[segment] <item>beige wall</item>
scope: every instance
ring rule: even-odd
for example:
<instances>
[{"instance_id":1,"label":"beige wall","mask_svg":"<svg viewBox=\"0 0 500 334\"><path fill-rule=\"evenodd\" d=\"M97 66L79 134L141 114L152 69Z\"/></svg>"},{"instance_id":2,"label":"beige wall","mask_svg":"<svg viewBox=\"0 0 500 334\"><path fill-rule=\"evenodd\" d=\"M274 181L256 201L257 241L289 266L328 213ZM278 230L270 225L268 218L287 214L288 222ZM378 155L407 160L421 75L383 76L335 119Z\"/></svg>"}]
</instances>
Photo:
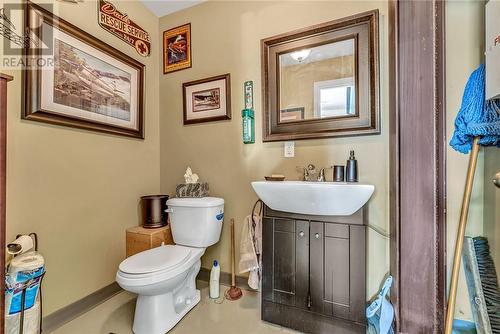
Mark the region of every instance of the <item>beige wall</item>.
<instances>
[{"instance_id":1,"label":"beige wall","mask_svg":"<svg viewBox=\"0 0 500 334\"><path fill-rule=\"evenodd\" d=\"M96 2L88 0L77 5L54 1L58 15L146 65L145 110L145 141L21 120L21 80L20 71L8 71L15 79L9 84L8 103L7 215L7 240L12 240L17 233L38 232L40 243L40 252L44 255L47 265L47 275L44 281L44 313L48 314L113 282L117 267L125 255L125 229L138 223L137 204L140 195L159 192L159 137L158 76L159 70L158 19L138 2L115 2L123 12L129 13L130 17L152 34L154 43L151 56L146 58L140 57L133 48L98 26Z\"/></svg>"},{"instance_id":2,"label":"beige wall","mask_svg":"<svg viewBox=\"0 0 500 334\"><path fill-rule=\"evenodd\" d=\"M301 177L294 167L312 162L319 166L343 163L350 149L355 149L359 164L361 181L376 184L376 192L369 205L369 219L371 224L388 231L387 4L383 2L209 2L162 18L158 29L158 19L136 2L120 2L119 7L150 32L154 39L152 55L143 59L130 47L97 26L95 1L87 1L78 5L55 2L59 15L113 46L146 64L146 139L142 141L20 120L21 96L20 71L6 71L16 79L9 84L7 230L9 241L18 233L38 232L41 243L40 250L46 258L48 267L44 311L48 314L112 282L118 264L124 255L124 229L137 224L137 203L140 195L159 191L158 179L161 174L161 190L172 194L177 183L181 182L184 169L189 165L211 184L212 194L226 198L226 218L234 217L237 223L237 239L244 215L248 214L256 197L249 183L271 173L284 173L290 180ZM382 135L376 136L300 141L296 141L296 158L282 158L282 143L261 143L260 39L288 31L379 7L381 14L381 99ZM449 140L467 76L482 60L483 42L482 38L483 6L481 2L447 2L447 131ZM232 77L233 117L231 121L189 126L182 126L181 83L188 81L229 72ZM187 22L192 22L193 44L193 68L165 75L161 75L161 31ZM467 157L448 148L448 258L450 264L459 214ZM388 269L388 240L369 229L368 236L368 293L373 294ZM255 80L256 144L243 146L241 138L242 83L246 80ZM202 262L206 268L214 258L220 259L224 271L229 271L229 232L226 224L220 243L208 250ZM482 184L479 180L474 191L471 215L468 234L482 234L482 224L474 221L482 219ZM457 308L457 317L468 318L470 314L466 291L462 280ZM481 157L478 169L481 175L483 161Z\"/></svg>"},{"instance_id":3,"label":"beige wall","mask_svg":"<svg viewBox=\"0 0 500 334\"><path fill-rule=\"evenodd\" d=\"M304 107L304 119L310 119L314 118L314 83L324 81L344 78L353 77L354 73L354 57L350 55L323 60L309 63L286 66L281 69L280 106L280 110L291 108Z\"/></svg>"},{"instance_id":4,"label":"beige wall","mask_svg":"<svg viewBox=\"0 0 500 334\"><path fill-rule=\"evenodd\" d=\"M460 107L464 87L471 72L478 67L483 60L484 44L484 2L471 0L467 1L446 1L446 80L447 144L453 135L455 117ZM469 155L459 153L448 146L446 154L447 165L447 233L448 278L451 274L451 267L464 187ZM483 179L484 159L482 149L478 161L466 235L474 236L483 235ZM456 310L456 318L472 319L468 297L468 293L462 267L459 281Z\"/></svg>"},{"instance_id":5,"label":"beige wall","mask_svg":"<svg viewBox=\"0 0 500 334\"><path fill-rule=\"evenodd\" d=\"M192 29L193 68L160 76L161 178L161 190L173 195L176 184L183 181L184 170L189 166L210 184L212 195L226 198L225 224L220 242L208 249L203 259L203 267L209 267L213 259L219 259L223 271L230 271L229 258L229 219L234 218L237 223L236 232L239 241L242 220L248 214L257 198L249 183L274 173L282 173L289 179L297 179L301 176L296 167L313 163L320 167L345 163L350 149L354 149L359 163L361 182L371 183L376 186L376 191L369 204L369 222L387 231L389 226L388 205L388 106L387 43L387 2L287 1L218 2L210 1L160 19L160 32L191 21ZM369 10L380 8L381 53L381 99L382 135L302 141L296 141L295 158L283 158L283 143L262 143L260 40L267 37ZM232 105L233 120L199 125L183 126L181 83L225 73L231 73ZM368 269L367 282L369 295L375 292L389 267L388 240L370 229L368 233ZM243 82L252 79L255 85L256 143L248 146L242 143L241 114L243 107Z\"/></svg>"}]
</instances>

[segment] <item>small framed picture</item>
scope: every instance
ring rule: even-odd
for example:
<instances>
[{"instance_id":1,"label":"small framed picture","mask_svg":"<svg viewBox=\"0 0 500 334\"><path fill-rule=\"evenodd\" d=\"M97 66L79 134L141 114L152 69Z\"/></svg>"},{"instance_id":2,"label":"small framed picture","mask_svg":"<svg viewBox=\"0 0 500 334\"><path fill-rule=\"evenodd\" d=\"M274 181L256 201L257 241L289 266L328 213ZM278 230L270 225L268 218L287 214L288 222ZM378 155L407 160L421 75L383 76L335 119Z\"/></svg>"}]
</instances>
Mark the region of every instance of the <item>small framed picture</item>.
<instances>
[{"instance_id":1,"label":"small framed picture","mask_svg":"<svg viewBox=\"0 0 500 334\"><path fill-rule=\"evenodd\" d=\"M164 74L192 67L191 50L191 25L189 23L163 32L163 54Z\"/></svg>"},{"instance_id":2,"label":"small framed picture","mask_svg":"<svg viewBox=\"0 0 500 334\"><path fill-rule=\"evenodd\" d=\"M293 108L283 109L280 112L280 122L290 122L299 121L304 119L304 107L297 107Z\"/></svg>"},{"instance_id":3,"label":"small framed picture","mask_svg":"<svg viewBox=\"0 0 500 334\"><path fill-rule=\"evenodd\" d=\"M184 125L198 123L221 120L226 120L231 119L230 83L230 73L222 75L189 82L183 84L183 93Z\"/></svg>"}]
</instances>

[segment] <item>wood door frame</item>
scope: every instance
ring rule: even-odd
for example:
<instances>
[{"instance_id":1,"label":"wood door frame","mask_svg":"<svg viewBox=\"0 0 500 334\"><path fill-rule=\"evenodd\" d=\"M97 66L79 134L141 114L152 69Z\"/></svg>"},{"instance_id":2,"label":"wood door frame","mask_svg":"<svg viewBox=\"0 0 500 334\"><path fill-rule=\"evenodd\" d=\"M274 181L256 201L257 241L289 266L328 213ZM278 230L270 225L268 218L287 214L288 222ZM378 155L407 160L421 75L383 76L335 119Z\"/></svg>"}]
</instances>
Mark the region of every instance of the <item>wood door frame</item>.
<instances>
[{"instance_id":1,"label":"wood door frame","mask_svg":"<svg viewBox=\"0 0 500 334\"><path fill-rule=\"evenodd\" d=\"M7 137L7 83L13 79L13 77L5 74L0 73L0 269L0 292L0 333L4 333L5 319L5 294L3 293L5 290L5 269L6 227L6 159Z\"/></svg>"},{"instance_id":2,"label":"wood door frame","mask_svg":"<svg viewBox=\"0 0 500 334\"><path fill-rule=\"evenodd\" d=\"M391 295L396 311L397 333L443 333L446 302L446 221L445 152L446 148L445 91L445 2L438 0L421 1L417 0L390 0L389 8L390 90L390 203L391 233L390 252L391 272L395 279Z\"/></svg>"}]
</instances>

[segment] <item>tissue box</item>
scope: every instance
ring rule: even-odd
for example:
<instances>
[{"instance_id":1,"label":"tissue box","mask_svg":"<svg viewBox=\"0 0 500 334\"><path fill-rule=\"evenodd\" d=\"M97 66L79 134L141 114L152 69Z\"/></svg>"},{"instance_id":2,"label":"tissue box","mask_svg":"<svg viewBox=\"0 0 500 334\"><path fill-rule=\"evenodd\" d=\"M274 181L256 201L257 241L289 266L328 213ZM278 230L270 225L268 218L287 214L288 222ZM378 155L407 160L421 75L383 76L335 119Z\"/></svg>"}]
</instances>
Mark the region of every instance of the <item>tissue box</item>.
<instances>
[{"instance_id":1,"label":"tissue box","mask_svg":"<svg viewBox=\"0 0 500 334\"><path fill-rule=\"evenodd\" d=\"M192 197L190 198L199 197L207 197L209 194L209 187L208 183L192 183L190 184L178 184L176 188L176 197L182 198L183 197Z\"/></svg>"}]
</instances>

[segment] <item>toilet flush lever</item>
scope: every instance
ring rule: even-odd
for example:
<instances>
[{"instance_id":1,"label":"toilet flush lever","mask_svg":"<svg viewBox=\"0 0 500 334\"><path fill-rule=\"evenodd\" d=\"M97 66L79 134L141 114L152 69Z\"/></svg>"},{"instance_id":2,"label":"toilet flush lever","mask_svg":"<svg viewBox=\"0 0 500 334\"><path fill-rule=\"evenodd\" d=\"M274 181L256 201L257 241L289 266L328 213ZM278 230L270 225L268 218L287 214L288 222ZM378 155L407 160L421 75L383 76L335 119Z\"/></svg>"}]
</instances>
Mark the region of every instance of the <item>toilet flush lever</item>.
<instances>
[{"instance_id":1,"label":"toilet flush lever","mask_svg":"<svg viewBox=\"0 0 500 334\"><path fill-rule=\"evenodd\" d=\"M164 210L164 212L169 213L173 213L173 209L172 208L168 208Z\"/></svg>"}]
</instances>

